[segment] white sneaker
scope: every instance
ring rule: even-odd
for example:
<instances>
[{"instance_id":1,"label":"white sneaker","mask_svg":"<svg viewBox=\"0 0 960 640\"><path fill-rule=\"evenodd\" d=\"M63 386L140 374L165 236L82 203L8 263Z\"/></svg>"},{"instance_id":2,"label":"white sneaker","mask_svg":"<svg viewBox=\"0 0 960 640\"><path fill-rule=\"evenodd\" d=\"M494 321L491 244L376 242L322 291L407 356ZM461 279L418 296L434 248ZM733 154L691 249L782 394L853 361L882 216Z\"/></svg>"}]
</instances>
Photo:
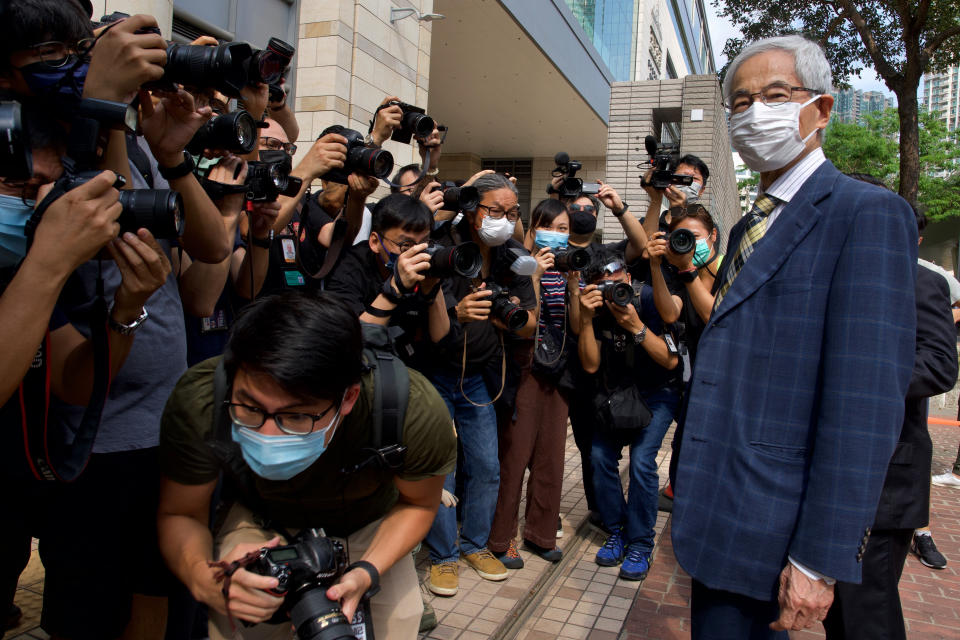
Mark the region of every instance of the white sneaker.
<instances>
[{"instance_id":1,"label":"white sneaker","mask_svg":"<svg viewBox=\"0 0 960 640\"><path fill-rule=\"evenodd\" d=\"M931 482L935 485L945 487L960 488L960 477L948 471L939 475L933 476Z\"/></svg>"}]
</instances>

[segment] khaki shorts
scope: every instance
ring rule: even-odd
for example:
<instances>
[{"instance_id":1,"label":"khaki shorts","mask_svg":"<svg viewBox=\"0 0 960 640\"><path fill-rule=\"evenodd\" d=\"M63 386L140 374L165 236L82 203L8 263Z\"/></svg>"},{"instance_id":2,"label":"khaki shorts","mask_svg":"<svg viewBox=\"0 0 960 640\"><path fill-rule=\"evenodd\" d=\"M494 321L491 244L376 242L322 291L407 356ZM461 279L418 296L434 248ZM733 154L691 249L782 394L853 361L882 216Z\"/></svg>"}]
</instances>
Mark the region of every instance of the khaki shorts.
<instances>
[{"instance_id":1,"label":"khaki shorts","mask_svg":"<svg viewBox=\"0 0 960 640\"><path fill-rule=\"evenodd\" d=\"M379 640L412 640L417 637L423 606L416 569L411 554L407 553L380 577L381 590L370 601L371 614L375 636ZM230 510L214 544L214 553L216 558L226 555L238 544L249 543L265 543L279 534L261 528L255 521L253 514L245 507L235 504ZM263 623L248 628L236 619L236 632L232 631L227 617L211 609L209 619L209 640L228 640L236 638L247 640L286 640L295 637L291 624L272 625ZM352 562L360 559L372 541L382 519L373 522L349 536L347 540Z\"/></svg>"}]
</instances>

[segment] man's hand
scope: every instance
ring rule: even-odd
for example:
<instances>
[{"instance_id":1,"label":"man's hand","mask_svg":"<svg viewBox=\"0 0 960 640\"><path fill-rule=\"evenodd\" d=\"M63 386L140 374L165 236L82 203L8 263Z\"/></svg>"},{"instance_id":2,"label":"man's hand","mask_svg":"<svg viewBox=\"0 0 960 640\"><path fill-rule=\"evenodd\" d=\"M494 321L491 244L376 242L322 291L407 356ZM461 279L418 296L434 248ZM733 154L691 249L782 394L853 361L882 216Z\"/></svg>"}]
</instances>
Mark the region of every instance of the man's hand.
<instances>
[{"instance_id":1,"label":"man's hand","mask_svg":"<svg viewBox=\"0 0 960 640\"><path fill-rule=\"evenodd\" d=\"M669 248L668 233L658 231L653 234L647 248L651 264L660 264L661 260L665 257L669 263L681 270L689 270L693 268L693 251L683 254L676 254Z\"/></svg>"},{"instance_id":2,"label":"man's hand","mask_svg":"<svg viewBox=\"0 0 960 640\"><path fill-rule=\"evenodd\" d=\"M375 144L382 146L384 142L391 137L394 129L400 126L402 119L402 109L397 105L393 105L382 109L376 112L373 130L371 136ZM381 105L391 102L400 102L399 98L395 96L387 96L381 103Z\"/></svg>"},{"instance_id":3,"label":"man's hand","mask_svg":"<svg viewBox=\"0 0 960 640\"><path fill-rule=\"evenodd\" d=\"M347 139L341 135L333 133L329 133L315 141L297 168L305 172L310 180L318 178L333 169L343 168L346 159Z\"/></svg>"},{"instance_id":4,"label":"man's hand","mask_svg":"<svg viewBox=\"0 0 960 640\"><path fill-rule=\"evenodd\" d=\"M136 320L150 296L165 283L172 270L170 262L163 249L147 229L139 229L136 234L127 232L107 245L107 249L116 262L122 278L121 283L115 294L113 314L116 321L127 324Z\"/></svg>"},{"instance_id":5,"label":"man's hand","mask_svg":"<svg viewBox=\"0 0 960 640\"><path fill-rule=\"evenodd\" d=\"M481 321L485 320L489 317L492 303L488 298L491 292L484 287L465 296L456 306L458 321L462 324L470 322ZM485 284L480 286L485 287Z\"/></svg>"},{"instance_id":6,"label":"man's hand","mask_svg":"<svg viewBox=\"0 0 960 640\"><path fill-rule=\"evenodd\" d=\"M254 238L263 240L268 238L270 230L273 228L277 220L282 206L277 202L259 202L253 204L249 216L249 220L250 232Z\"/></svg>"},{"instance_id":7,"label":"man's hand","mask_svg":"<svg viewBox=\"0 0 960 640\"><path fill-rule=\"evenodd\" d=\"M378 178L374 176L369 176L356 173L352 173L347 177L348 185L350 189L348 198L352 199L357 197L364 201L377 190L380 183Z\"/></svg>"},{"instance_id":8,"label":"man's hand","mask_svg":"<svg viewBox=\"0 0 960 640\"><path fill-rule=\"evenodd\" d=\"M825 618L833 601L834 593L834 585L827 585L824 580L809 578L789 561L780 576L779 598L780 617L769 626L774 631L807 629Z\"/></svg>"},{"instance_id":9,"label":"man's hand","mask_svg":"<svg viewBox=\"0 0 960 640\"><path fill-rule=\"evenodd\" d=\"M228 599L230 614L240 619L252 622L263 622L270 619L283 602L283 598L272 595L265 590L277 588L278 579L253 573L241 568L232 575ZM264 544L249 543L239 544L220 560L228 563L241 559L246 555L263 547L274 547L280 544L280 538L276 537ZM202 600L209 606L223 614L227 613L224 603L224 598L221 589L215 589L202 595ZM200 570L214 571L206 567Z\"/></svg>"},{"instance_id":10,"label":"man's hand","mask_svg":"<svg viewBox=\"0 0 960 640\"><path fill-rule=\"evenodd\" d=\"M472 186L476 180L481 177L495 173L495 171L491 169L486 169L478 172L471 176L462 186Z\"/></svg>"},{"instance_id":11,"label":"man's hand","mask_svg":"<svg viewBox=\"0 0 960 640\"><path fill-rule=\"evenodd\" d=\"M653 205L662 202L663 196L663 190L655 189L650 183L651 177L652 179L654 169L650 167L643 177L642 184L643 188L650 198Z\"/></svg>"},{"instance_id":12,"label":"man's hand","mask_svg":"<svg viewBox=\"0 0 960 640\"><path fill-rule=\"evenodd\" d=\"M623 202L619 195L613 187L601 181L597 181L601 186L601 187L596 197L608 208L614 212L620 212L623 208Z\"/></svg>"},{"instance_id":13,"label":"man's hand","mask_svg":"<svg viewBox=\"0 0 960 640\"><path fill-rule=\"evenodd\" d=\"M606 302L605 304L617 322L626 330L634 334L640 332L644 327L633 304L629 304L624 307L611 302Z\"/></svg>"},{"instance_id":14,"label":"man's hand","mask_svg":"<svg viewBox=\"0 0 960 640\"><path fill-rule=\"evenodd\" d=\"M538 279L547 271L553 268L555 257L553 251L550 247L543 247L534 256L537 262L537 267L532 277Z\"/></svg>"},{"instance_id":15,"label":"man's hand","mask_svg":"<svg viewBox=\"0 0 960 640\"><path fill-rule=\"evenodd\" d=\"M438 182L435 181L428 184L421 193L420 200L428 207L433 215L443 206L444 198L443 190L439 189L433 191L434 188L443 186Z\"/></svg>"},{"instance_id":16,"label":"man's hand","mask_svg":"<svg viewBox=\"0 0 960 640\"><path fill-rule=\"evenodd\" d=\"M592 320L595 315L598 308L604 304L602 293L595 285L591 284L586 286L581 292L579 298L581 313L581 321L583 325L588 321Z\"/></svg>"},{"instance_id":17,"label":"man's hand","mask_svg":"<svg viewBox=\"0 0 960 640\"><path fill-rule=\"evenodd\" d=\"M425 279L424 272L430 267L430 255L425 252L427 245L425 242L414 246L401 253L397 260L397 274L403 287L408 290L412 290L417 284Z\"/></svg>"},{"instance_id":18,"label":"man's hand","mask_svg":"<svg viewBox=\"0 0 960 640\"><path fill-rule=\"evenodd\" d=\"M269 86L263 83L259 83L254 86L247 85L241 91L241 97L244 108L255 120L259 120L263 119L269 99Z\"/></svg>"},{"instance_id":19,"label":"man's hand","mask_svg":"<svg viewBox=\"0 0 960 640\"><path fill-rule=\"evenodd\" d=\"M357 568L345 573L340 580L326 591L326 597L331 600L340 602L343 615L348 621L352 621L357 608L362 597L371 586L371 577L365 570Z\"/></svg>"},{"instance_id":20,"label":"man's hand","mask_svg":"<svg viewBox=\"0 0 960 640\"><path fill-rule=\"evenodd\" d=\"M441 141L442 137L440 132L436 125L428 137L424 140L417 140L418 146L418 151L421 158L421 166L426 167L426 171L438 168L442 147ZM430 167L426 163L426 153L429 149L430 155Z\"/></svg>"},{"instance_id":21,"label":"man's hand","mask_svg":"<svg viewBox=\"0 0 960 640\"><path fill-rule=\"evenodd\" d=\"M193 96L181 88L176 92L162 92L160 101L154 106L149 92L140 89L141 115L141 124L144 136L159 164L165 167L173 167L183 163L183 150L200 127L214 116L212 109L208 106L196 108Z\"/></svg>"},{"instance_id":22,"label":"man's hand","mask_svg":"<svg viewBox=\"0 0 960 640\"><path fill-rule=\"evenodd\" d=\"M244 184L246 180L248 167L245 161L237 156L228 154L212 167L207 175L208 180L227 185L238 186ZM238 215L243 205L244 193L226 194L218 204L222 214L232 216Z\"/></svg>"},{"instance_id":23,"label":"man's hand","mask_svg":"<svg viewBox=\"0 0 960 640\"><path fill-rule=\"evenodd\" d=\"M50 274L69 275L79 266L92 258L119 233L120 227L117 221L122 212L118 190L113 187L117 175L111 171L104 171L87 182L61 196L47 208L36 230L33 245L28 253L43 261ZM38 193L37 202L41 202L53 185L45 185Z\"/></svg>"},{"instance_id":24,"label":"man's hand","mask_svg":"<svg viewBox=\"0 0 960 640\"><path fill-rule=\"evenodd\" d=\"M671 207L685 207L686 205L687 198L686 194L676 189L671 185L666 188L664 192L669 202Z\"/></svg>"},{"instance_id":25,"label":"man's hand","mask_svg":"<svg viewBox=\"0 0 960 640\"><path fill-rule=\"evenodd\" d=\"M152 33L137 34L133 32L146 27L157 27L157 19L148 15L134 15L111 27L97 42L93 49L89 70L84 84L83 97L94 98L129 103L143 83L160 79L164 73L164 66L167 62L166 43L162 36Z\"/></svg>"}]
</instances>

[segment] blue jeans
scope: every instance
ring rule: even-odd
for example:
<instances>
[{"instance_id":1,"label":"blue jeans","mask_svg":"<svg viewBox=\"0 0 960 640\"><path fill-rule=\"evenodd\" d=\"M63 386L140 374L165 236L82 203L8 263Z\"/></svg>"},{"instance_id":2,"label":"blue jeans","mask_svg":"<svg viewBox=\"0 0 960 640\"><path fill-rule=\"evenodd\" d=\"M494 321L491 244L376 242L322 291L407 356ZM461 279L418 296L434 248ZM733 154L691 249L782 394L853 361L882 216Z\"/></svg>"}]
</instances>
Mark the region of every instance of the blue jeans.
<instances>
[{"instance_id":1,"label":"blue jeans","mask_svg":"<svg viewBox=\"0 0 960 640\"><path fill-rule=\"evenodd\" d=\"M648 554L652 551L657 513L659 479L657 471L656 458L663 438L676 414L679 403L679 392L675 390L661 389L641 394L652 414L652 419L649 425L629 441L616 441L600 430L594 432L591 453L595 498L603 523L610 531L614 527L623 526L623 538L625 546L630 545ZM618 463L622 456L622 447L630 446L630 474L628 498L625 502L619 475Z\"/></svg>"},{"instance_id":2,"label":"blue jeans","mask_svg":"<svg viewBox=\"0 0 960 640\"><path fill-rule=\"evenodd\" d=\"M425 540L430 549L431 562L435 563L456 561L460 554L472 554L486 547L495 511L499 489L499 464L496 414L492 404L478 408L466 400L459 387L460 376L435 373L428 376L445 402L455 422L462 456L457 460L464 479L463 495L459 496L462 519L459 535L459 553L458 550L457 509L440 505L437 515ZM490 402L489 394L481 375L464 378L463 389L468 397L479 405ZM444 488L454 494L456 473L449 473L445 480Z\"/></svg>"}]
</instances>

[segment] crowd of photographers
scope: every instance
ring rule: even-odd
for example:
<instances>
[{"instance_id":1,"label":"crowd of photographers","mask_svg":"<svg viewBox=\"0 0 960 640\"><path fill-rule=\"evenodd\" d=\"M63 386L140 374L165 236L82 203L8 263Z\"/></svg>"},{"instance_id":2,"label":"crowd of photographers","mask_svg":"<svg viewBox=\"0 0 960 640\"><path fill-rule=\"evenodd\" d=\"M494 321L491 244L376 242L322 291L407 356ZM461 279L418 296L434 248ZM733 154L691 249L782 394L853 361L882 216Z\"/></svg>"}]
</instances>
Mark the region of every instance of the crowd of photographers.
<instances>
[{"instance_id":1,"label":"crowd of photographers","mask_svg":"<svg viewBox=\"0 0 960 640\"><path fill-rule=\"evenodd\" d=\"M609 184L578 179L579 164L561 152L547 196L525 215L513 178L487 170L470 177L443 175L441 158L447 128L418 108L387 96L365 133L331 125L293 167L298 130L282 84L294 48L274 37L264 50L202 37L190 46L166 43L151 16L114 14L92 23L90 3L82 0L18 0L1 5L0 123L5 133L0 186L0 325L8 340L2 356L2 437L5 521L0 579L7 624L17 621L13 594L36 537L45 570L42 627L57 638L187 637L205 605L211 637L290 637L291 621L301 638L363 636L372 622L379 637L412 638L421 623L422 606L410 552L421 540L430 550L429 590L446 597L457 593L460 561L490 581L524 567L517 546L557 563L566 424L569 417L581 456L590 520L608 536L595 561L640 581L649 569L658 499L655 456L677 409L713 300L711 288L720 261L718 232L710 213L699 204L710 170L694 155L680 158L648 139L652 167L643 180L652 202L639 217ZM626 240L604 244L593 240L603 206L620 222ZM422 161L396 170L386 140L416 144ZM630 484L625 500L617 468L624 447L630 447ZM518 526L523 479L528 470L523 531ZM392 195L368 202L382 179Z\"/></svg>"}]
</instances>

